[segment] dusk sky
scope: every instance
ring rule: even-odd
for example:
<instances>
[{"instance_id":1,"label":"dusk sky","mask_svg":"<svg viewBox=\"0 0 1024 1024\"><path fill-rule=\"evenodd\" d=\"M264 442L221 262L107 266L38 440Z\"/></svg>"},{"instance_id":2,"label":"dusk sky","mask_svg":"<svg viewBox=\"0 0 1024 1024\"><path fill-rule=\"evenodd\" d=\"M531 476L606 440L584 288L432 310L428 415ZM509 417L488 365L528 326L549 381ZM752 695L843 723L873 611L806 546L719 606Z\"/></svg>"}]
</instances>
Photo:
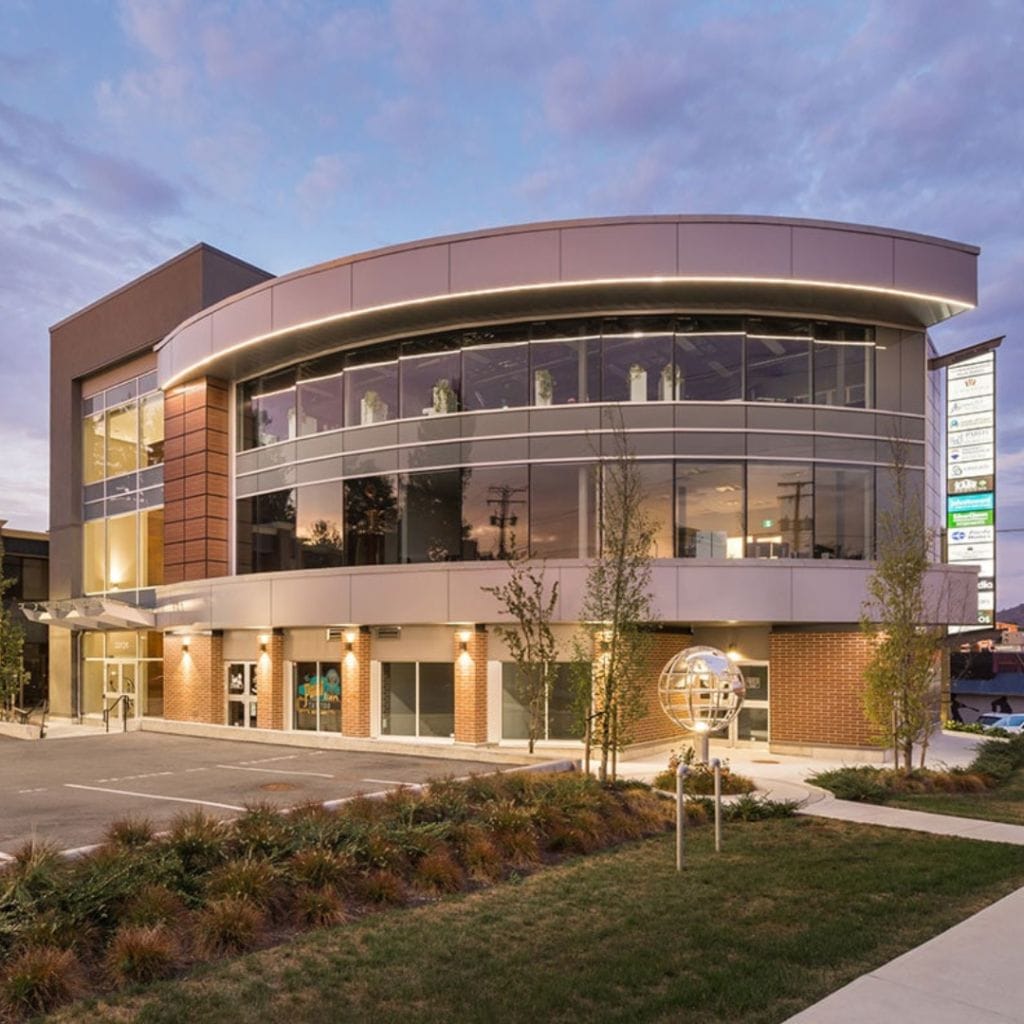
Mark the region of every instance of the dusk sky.
<instances>
[{"instance_id":1,"label":"dusk sky","mask_svg":"<svg viewBox=\"0 0 1024 1024\"><path fill-rule=\"evenodd\" d=\"M1024 407L1018 397L1024 361L1018 330L1024 311L1024 5L1017 0L774 3L641 0L402 0L374 3L237 0L0 0L0 517L21 528L47 528L48 326L202 239L276 274L369 248L444 233L536 220L646 213L743 213L845 220L937 235L981 246L979 307L932 332L942 352L1000 334L1008 336L999 354L999 528L1024 530ZM1003 532L998 547L1000 608L1024 601L1024 533Z\"/></svg>"}]
</instances>

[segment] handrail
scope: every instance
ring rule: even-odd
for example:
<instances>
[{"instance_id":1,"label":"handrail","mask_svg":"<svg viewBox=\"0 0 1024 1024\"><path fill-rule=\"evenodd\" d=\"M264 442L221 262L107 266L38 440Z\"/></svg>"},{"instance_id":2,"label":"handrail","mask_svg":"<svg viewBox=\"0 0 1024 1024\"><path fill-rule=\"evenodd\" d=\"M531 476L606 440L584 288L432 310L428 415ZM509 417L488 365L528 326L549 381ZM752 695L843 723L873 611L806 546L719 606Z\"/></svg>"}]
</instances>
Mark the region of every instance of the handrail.
<instances>
[{"instance_id":1,"label":"handrail","mask_svg":"<svg viewBox=\"0 0 1024 1024\"><path fill-rule=\"evenodd\" d=\"M124 707L122 711L123 732L127 733L128 717L128 710L132 702L131 694L124 693L115 698L110 704L105 706L103 712L103 716L105 727L105 731L109 734L109 722L111 712L117 708L120 703L124 702Z\"/></svg>"}]
</instances>

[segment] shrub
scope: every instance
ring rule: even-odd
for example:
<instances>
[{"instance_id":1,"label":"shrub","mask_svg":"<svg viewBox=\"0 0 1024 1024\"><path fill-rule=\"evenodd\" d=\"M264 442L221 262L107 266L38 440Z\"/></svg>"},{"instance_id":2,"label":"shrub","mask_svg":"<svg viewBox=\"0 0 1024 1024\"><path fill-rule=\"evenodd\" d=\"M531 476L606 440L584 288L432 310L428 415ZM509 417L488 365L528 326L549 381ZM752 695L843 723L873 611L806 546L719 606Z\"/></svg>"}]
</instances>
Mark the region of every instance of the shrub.
<instances>
[{"instance_id":1,"label":"shrub","mask_svg":"<svg viewBox=\"0 0 1024 1024\"><path fill-rule=\"evenodd\" d=\"M390 905L399 905L406 901L406 888L404 880L392 870L377 868L355 878L353 887L356 897L367 903Z\"/></svg>"},{"instance_id":2,"label":"shrub","mask_svg":"<svg viewBox=\"0 0 1024 1024\"><path fill-rule=\"evenodd\" d=\"M231 844L236 856L263 858L276 861L285 858L294 848L294 839L288 818L271 804L254 804L248 806L243 814L231 824Z\"/></svg>"},{"instance_id":3,"label":"shrub","mask_svg":"<svg viewBox=\"0 0 1024 1024\"><path fill-rule=\"evenodd\" d=\"M414 877L416 884L423 889L436 892L455 892L460 890L466 881L463 870L446 847L439 846L423 856L416 865Z\"/></svg>"},{"instance_id":4,"label":"shrub","mask_svg":"<svg viewBox=\"0 0 1024 1024\"><path fill-rule=\"evenodd\" d=\"M151 821L147 818L131 817L124 817L116 820L109 825L104 834L104 844L117 848L136 848L144 846L154 838L155 830Z\"/></svg>"},{"instance_id":5,"label":"shrub","mask_svg":"<svg viewBox=\"0 0 1024 1024\"><path fill-rule=\"evenodd\" d=\"M686 793L693 795L714 795L714 772L711 765L696 761L693 747L685 747L681 752L671 754L666 770L657 775L653 784L656 789L674 792L677 784L676 772L681 763L691 768L685 782ZM727 760L722 759L720 765L721 794L734 795L751 792L756 788L752 779L731 771Z\"/></svg>"},{"instance_id":6,"label":"shrub","mask_svg":"<svg viewBox=\"0 0 1024 1024\"><path fill-rule=\"evenodd\" d=\"M17 1014L34 1014L45 1013L78 996L84 989L83 971L75 955L68 950L46 947L36 947L23 950L10 961L0 976L0 998L7 1009Z\"/></svg>"},{"instance_id":7,"label":"shrub","mask_svg":"<svg viewBox=\"0 0 1024 1024\"><path fill-rule=\"evenodd\" d=\"M121 920L125 925L144 926L152 926L162 924L172 924L179 920L185 911L185 906L180 896L165 885L156 883L144 885L127 904L121 916Z\"/></svg>"},{"instance_id":8,"label":"shrub","mask_svg":"<svg viewBox=\"0 0 1024 1024\"><path fill-rule=\"evenodd\" d=\"M504 865L500 852L488 832L478 824L467 822L453 829L452 840L460 861L471 876L484 881L494 881L503 876Z\"/></svg>"},{"instance_id":9,"label":"shrub","mask_svg":"<svg viewBox=\"0 0 1024 1024\"><path fill-rule=\"evenodd\" d=\"M222 823L201 811L197 810L178 817L173 821L166 843L169 849L175 853L180 861L183 875L187 878L205 873L223 862L227 856L227 844L225 840L225 829Z\"/></svg>"},{"instance_id":10,"label":"shrub","mask_svg":"<svg viewBox=\"0 0 1024 1024\"><path fill-rule=\"evenodd\" d=\"M213 869L205 879L205 890L207 897L215 900L225 898L243 899L264 910L273 906L278 900L280 893L279 887L280 873L269 861L251 857L242 857L227 862Z\"/></svg>"},{"instance_id":11,"label":"shrub","mask_svg":"<svg viewBox=\"0 0 1024 1024\"><path fill-rule=\"evenodd\" d=\"M756 821L769 819L790 817L795 814L800 805L800 801L780 800L773 800L758 794L743 794L735 801L723 807L723 815L727 820Z\"/></svg>"},{"instance_id":12,"label":"shrub","mask_svg":"<svg viewBox=\"0 0 1024 1024\"><path fill-rule=\"evenodd\" d=\"M835 797L851 801L877 803L884 803L890 790L881 782L879 769L866 766L847 767L820 772L809 777L808 782L831 791Z\"/></svg>"},{"instance_id":13,"label":"shrub","mask_svg":"<svg viewBox=\"0 0 1024 1024\"><path fill-rule=\"evenodd\" d=\"M180 960L179 944L175 935L165 923L148 925L125 925L116 932L109 946L105 960L105 966L108 976L117 984L147 983L173 974Z\"/></svg>"},{"instance_id":14,"label":"shrub","mask_svg":"<svg viewBox=\"0 0 1024 1024\"><path fill-rule=\"evenodd\" d=\"M329 885L316 888L302 886L297 889L294 895L293 913L298 924L307 927L328 927L343 923L347 919L343 902L335 889Z\"/></svg>"},{"instance_id":15,"label":"shrub","mask_svg":"<svg viewBox=\"0 0 1024 1024\"><path fill-rule=\"evenodd\" d=\"M258 943L264 933L265 921L264 915L260 908L242 897L229 896L209 903L196 914L193 920L194 941L197 952L206 957L211 957L243 952L252 948Z\"/></svg>"},{"instance_id":16,"label":"shrub","mask_svg":"<svg viewBox=\"0 0 1024 1024\"><path fill-rule=\"evenodd\" d=\"M314 847L297 851L289 861L286 869L290 876L307 885L316 888L342 885L346 878L354 871L354 864L351 857L320 847Z\"/></svg>"}]
</instances>

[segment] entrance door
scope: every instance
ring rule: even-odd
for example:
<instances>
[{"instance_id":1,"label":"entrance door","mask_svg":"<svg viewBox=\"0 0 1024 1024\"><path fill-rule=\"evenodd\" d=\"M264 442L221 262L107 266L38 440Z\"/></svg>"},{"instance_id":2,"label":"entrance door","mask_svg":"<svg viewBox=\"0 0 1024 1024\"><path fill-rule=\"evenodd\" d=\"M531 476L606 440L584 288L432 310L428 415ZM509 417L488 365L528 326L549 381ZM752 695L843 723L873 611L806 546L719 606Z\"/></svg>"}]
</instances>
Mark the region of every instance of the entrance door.
<instances>
[{"instance_id":1,"label":"entrance door","mask_svg":"<svg viewBox=\"0 0 1024 1024\"><path fill-rule=\"evenodd\" d=\"M746 689L744 703L737 717L730 726L730 738L733 743L742 742L746 744L767 744L769 737L769 667L767 663L740 663L738 667L743 675Z\"/></svg>"},{"instance_id":2,"label":"entrance door","mask_svg":"<svg viewBox=\"0 0 1024 1024\"><path fill-rule=\"evenodd\" d=\"M257 724L257 674L255 661L244 663L232 663L227 666L227 724L231 726L256 728Z\"/></svg>"},{"instance_id":3,"label":"entrance door","mask_svg":"<svg viewBox=\"0 0 1024 1024\"><path fill-rule=\"evenodd\" d=\"M137 698L137 686L138 666L136 661L107 661L105 665L104 700L104 707L111 710L111 715L119 720L140 717L142 709Z\"/></svg>"}]
</instances>

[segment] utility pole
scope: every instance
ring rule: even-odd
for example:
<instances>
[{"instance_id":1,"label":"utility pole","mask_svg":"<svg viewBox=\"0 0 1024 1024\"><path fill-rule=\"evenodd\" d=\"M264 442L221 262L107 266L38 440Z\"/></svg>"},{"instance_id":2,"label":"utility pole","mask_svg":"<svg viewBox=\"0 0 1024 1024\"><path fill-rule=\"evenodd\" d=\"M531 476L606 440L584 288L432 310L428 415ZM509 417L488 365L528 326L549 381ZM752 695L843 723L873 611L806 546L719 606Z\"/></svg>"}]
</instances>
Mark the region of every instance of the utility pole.
<instances>
[{"instance_id":1,"label":"utility pole","mask_svg":"<svg viewBox=\"0 0 1024 1024\"><path fill-rule=\"evenodd\" d=\"M499 528L499 540L498 559L507 560L509 556L507 541L508 531L517 525L518 517L514 510L513 506L526 504L526 499L515 498L514 495L522 493L527 489L522 487L516 488L509 485L493 485L488 488L487 504L495 510L490 513L490 525Z\"/></svg>"}]
</instances>

